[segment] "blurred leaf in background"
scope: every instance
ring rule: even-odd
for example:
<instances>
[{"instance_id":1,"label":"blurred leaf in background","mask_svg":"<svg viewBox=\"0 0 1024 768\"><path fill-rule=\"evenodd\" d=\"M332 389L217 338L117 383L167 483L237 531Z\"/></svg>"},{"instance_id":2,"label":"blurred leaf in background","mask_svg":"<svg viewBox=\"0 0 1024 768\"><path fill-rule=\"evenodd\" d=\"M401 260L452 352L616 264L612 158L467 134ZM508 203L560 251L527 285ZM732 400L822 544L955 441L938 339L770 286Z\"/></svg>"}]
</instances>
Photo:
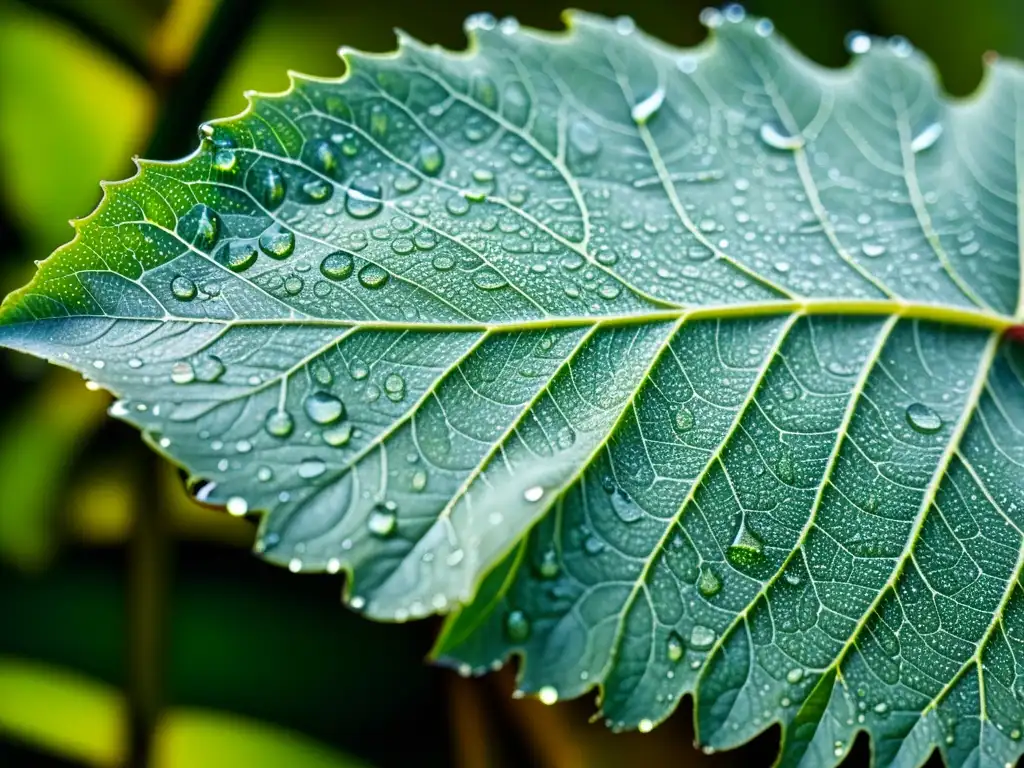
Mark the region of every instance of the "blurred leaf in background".
<instances>
[{"instance_id":1,"label":"blurred leaf in background","mask_svg":"<svg viewBox=\"0 0 1024 768\"><path fill-rule=\"evenodd\" d=\"M153 649L152 664L159 666L158 716L149 735L150 764L160 768L282 765L297 768L420 765L492 766L769 765L778 735L770 732L738 752L706 757L693 751L690 709L684 707L655 733L614 735L588 721L594 702L585 700L550 706L510 698L515 683L509 670L482 680L466 681L423 663L437 627L429 623L393 626L368 623L340 608L338 578L291 575L250 558L252 526L191 502L173 468L158 464L129 429L103 418L106 396L87 390L76 376L6 354L1 356L5 395L0 413L0 617L0 765L124 765L129 753L134 625L132 553L139 520L161 519L163 576L153 581L163 641ZM87 215L100 198L99 182L132 174L131 156L153 146L156 123L176 84L191 73L208 79L214 95L198 107L203 118L235 114L246 106L243 90L279 91L288 87L287 69L328 77L342 74L338 45L383 52L395 49L395 26L425 41L460 50L465 44L462 21L482 9L546 29L560 29L559 7L548 0L455 0L441 5L405 0L347 3L330 0L274 0L235 4L253 25L220 69L194 71L194 61L218 63L218 57L193 58L226 0L0 0L0 284L7 290L29 279L33 263L73 236L66 220ZM751 0L749 11L774 18L777 28L812 59L837 67L848 59L842 41L850 29L905 36L932 56L951 92L965 95L977 85L985 51L1024 56L1024 8L1013 0L825 0ZM581 0L571 5L606 15L633 14L639 26L671 43L691 45L702 39L698 0ZM196 144L194 123L161 140L187 151ZM861 743L849 762L866 763L867 748Z\"/></svg>"}]
</instances>

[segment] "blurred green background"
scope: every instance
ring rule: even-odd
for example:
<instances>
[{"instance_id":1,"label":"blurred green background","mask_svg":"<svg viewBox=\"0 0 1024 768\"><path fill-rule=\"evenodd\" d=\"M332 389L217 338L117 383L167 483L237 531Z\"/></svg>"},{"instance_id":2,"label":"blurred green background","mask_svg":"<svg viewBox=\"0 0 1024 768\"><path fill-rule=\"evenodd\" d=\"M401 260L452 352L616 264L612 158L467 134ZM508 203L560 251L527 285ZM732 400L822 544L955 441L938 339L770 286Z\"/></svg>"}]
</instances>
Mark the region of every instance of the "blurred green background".
<instances>
[{"instance_id":1,"label":"blurred green background","mask_svg":"<svg viewBox=\"0 0 1024 768\"><path fill-rule=\"evenodd\" d=\"M770 732L738 752L705 757L694 749L689 706L652 734L614 736L589 722L592 700L549 706L511 699L511 672L471 682L424 663L437 624L386 626L363 621L340 607L338 577L296 576L263 564L248 553L254 531L249 523L192 504L174 470L155 460L129 428L105 418L107 395L87 390L76 375L9 353L0 357L5 396L0 404L0 688L0 766L151 766L165 768L404 766L495 766L770 765L779 734ZM170 160L192 151L200 119L233 114L244 108L243 90L279 91L286 87L288 68L327 77L343 73L335 51L341 43L374 52L393 49L396 25L425 41L463 48L462 19L482 9L544 28L559 29L559 6L537 0L451 0L442 6L417 0L219 0L0 0L0 282L5 293L29 280L34 264L72 236L66 220L86 215L100 199L99 180L131 176L133 154ZM905 36L935 59L947 90L963 96L978 86L985 51L1024 58L1024 3L1010 0L760 0L746 4L750 12L765 15L808 56L832 66L846 61L843 38L850 29ZM701 4L692 0L592 0L575 5L612 16L628 11L642 27L676 44L694 44L705 34L696 21ZM860 742L848 764L867 764L868 746Z\"/></svg>"}]
</instances>

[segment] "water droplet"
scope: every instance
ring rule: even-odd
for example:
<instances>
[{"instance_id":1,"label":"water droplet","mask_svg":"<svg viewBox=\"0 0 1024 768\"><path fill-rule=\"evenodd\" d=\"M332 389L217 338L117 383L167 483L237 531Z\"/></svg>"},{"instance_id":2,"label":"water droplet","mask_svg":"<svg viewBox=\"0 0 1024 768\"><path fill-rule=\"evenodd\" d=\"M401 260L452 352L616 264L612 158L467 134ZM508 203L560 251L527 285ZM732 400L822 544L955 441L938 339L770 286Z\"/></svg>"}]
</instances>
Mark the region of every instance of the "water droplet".
<instances>
[{"instance_id":1,"label":"water droplet","mask_svg":"<svg viewBox=\"0 0 1024 768\"><path fill-rule=\"evenodd\" d=\"M660 87L644 99L633 106L631 113L632 120L639 125L644 125L654 116L664 103L665 95L664 87Z\"/></svg>"},{"instance_id":2,"label":"water droplet","mask_svg":"<svg viewBox=\"0 0 1024 768\"><path fill-rule=\"evenodd\" d=\"M389 399L395 402L399 402L404 398L406 385L402 376L398 374L391 374L386 379L384 383L384 390Z\"/></svg>"},{"instance_id":3,"label":"water droplet","mask_svg":"<svg viewBox=\"0 0 1024 768\"><path fill-rule=\"evenodd\" d=\"M397 519L395 513L391 510L382 505L377 505L371 513L368 519L367 524L369 531L375 536L382 538L389 537L395 533L397 528Z\"/></svg>"},{"instance_id":4,"label":"water droplet","mask_svg":"<svg viewBox=\"0 0 1024 768\"><path fill-rule=\"evenodd\" d=\"M437 239L435 233L428 229L420 229L414 236L413 241L415 246L421 250L431 250L437 245Z\"/></svg>"},{"instance_id":5,"label":"water droplet","mask_svg":"<svg viewBox=\"0 0 1024 768\"><path fill-rule=\"evenodd\" d=\"M800 682L804 675L804 670L801 668L792 668L787 673L786 678L787 682L794 685Z\"/></svg>"},{"instance_id":6,"label":"water droplet","mask_svg":"<svg viewBox=\"0 0 1024 768\"><path fill-rule=\"evenodd\" d=\"M864 255L870 258L876 258L886 254L886 248L884 245L876 243L864 243L861 248Z\"/></svg>"},{"instance_id":7,"label":"water droplet","mask_svg":"<svg viewBox=\"0 0 1024 768\"><path fill-rule=\"evenodd\" d=\"M354 218L363 219L372 217L379 213L383 206L382 197L382 191L379 185L373 184L354 184L347 189L346 204L346 211Z\"/></svg>"},{"instance_id":8,"label":"water droplet","mask_svg":"<svg viewBox=\"0 0 1024 768\"><path fill-rule=\"evenodd\" d=\"M880 702L874 706L874 712L881 714L886 712L889 706L884 702Z\"/></svg>"},{"instance_id":9,"label":"water droplet","mask_svg":"<svg viewBox=\"0 0 1024 768\"><path fill-rule=\"evenodd\" d=\"M418 492L422 491L427 486L428 477L426 472L422 470L418 470L413 473L410 483L412 490Z\"/></svg>"},{"instance_id":10,"label":"water droplet","mask_svg":"<svg viewBox=\"0 0 1024 768\"><path fill-rule=\"evenodd\" d=\"M193 366L187 361L179 361L172 365L170 378L174 384L187 384L192 383L195 379L195 372Z\"/></svg>"},{"instance_id":11,"label":"water droplet","mask_svg":"<svg viewBox=\"0 0 1024 768\"><path fill-rule=\"evenodd\" d=\"M287 437L292 433L294 426L294 421L290 414L286 411L278 409L273 409L269 411L265 420L265 428L267 432L273 436L281 438Z\"/></svg>"},{"instance_id":12,"label":"water droplet","mask_svg":"<svg viewBox=\"0 0 1024 768\"><path fill-rule=\"evenodd\" d=\"M320 266L321 273L326 277L332 280L339 281L347 278L352 273L354 264L353 256L349 253L344 251L337 251L330 254L323 259Z\"/></svg>"},{"instance_id":13,"label":"water droplet","mask_svg":"<svg viewBox=\"0 0 1024 768\"><path fill-rule=\"evenodd\" d=\"M538 572L541 577L545 579L551 579L556 577L560 570L560 566L557 554L552 548L544 552L538 567Z\"/></svg>"},{"instance_id":14,"label":"water droplet","mask_svg":"<svg viewBox=\"0 0 1024 768\"><path fill-rule=\"evenodd\" d=\"M250 171L254 176L257 197L268 210L275 210L284 200L286 188L284 176L276 166L271 165Z\"/></svg>"},{"instance_id":15,"label":"water droplet","mask_svg":"<svg viewBox=\"0 0 1024 768\"><path fill-rule=\"evenodd\" d=\"M418 166L423 173L430 176L437 176L443 168L444 164L444 155L440 148L436 145L430 142L424 142L419 148L417 155Z\"/></svg>"},{"instance_id":16,"label":"water droplet","mask_svg":"<svg viewBox=\"0 0 1024 768\"><path fill-rule=\"evenodd\" d=\"M248 503L244 498L237 496L233 496L227 500L226 507L227 512L232 516L241 517L246 515L248 511Z\"/></svg>"},{"instance_id":17,"label":"water droplet","mask_svg":"<svg viewBox=\"0 0 1024 768\"><path fill-rule=\"evenodd\" d=\"M768 37L774 32L774 24L769 18L761 18L755 23L754 27L755 33L762 37Z\"/></svg>"},{"instance_id":18,"label":"water droplet","mask_svg":"<svg viewBox=\"0 0 1024 768\"><path fill-rule=\"evenodd\" d=\"M709 648L714 644L717 634L715 630L698 624L693 626L690 637L690 646L697 650L705 650Z\"/></svg>"},{"instance_id":19,"label":"water droplet","mask_svg":"<svg viewBox=\"0 0 1024 768\"><path fill-rule=\"evenodd\" d=\"M390 275L386 270L375 264L365 264L358 273L358 279L361 285L368 289L378 289L384 286L388 282Z\"/></svg>"},{"instance_id":20,"label":"water droplet","mask_svg":"<svg viewBox=\"0 0 1024 768\"><path fill-rule=\"evenodd\" d=\"M689 430L694 426L695 420L694 414L690 408L682 405L676 413L675 418L675 426L679 432L685 432Z\"/></svg>"},{"instance_id":21,"label":"water droplet","mask_svg":"<svg viewBox=\"0 0 1024 768\"><path fill-rule=\"evenodd\" d=\"M439 254L432 259L432 266L437 270L443 272L451 270L455 265L455 261L453 257L447 254Z\"/></svg>"},{"instance_id":22,"label":"water droplet","mask_svg":"<svg viewBox=\"0 0 1024 768\"><path fill-rule=\"evenodd\" d=\"M621 521L628 524L640 520L643 516L643 511L638 504L635 503L625 491L618 489L613 492L610 497L612 507L614 512Z\"/></svg>"},{"instance_id":23,"label":"water droplet","mask_svg":"<svg viewBox=\"0 0 1024 768\"><path fill-rule=\"evenodd\" d=\"M351 438L353 430L351 424L346 423L322 431L322 437L327 444L333 447L341 447L347 444Z\"/></svg>"},{"instance_id":24,"label":"water droplet","mask_svg":"<svg viewBox=\"0 0 1024 768\"><path fill-rule=\"evenodd\" d=\"M558 694L557 689L552 686L543 686L538 692L538 696L541 702L546 705L552 705L556 703L559 697Z\"/></svg>"},{"instance_id":25,"label":"water droplet","mask_svg":"<svg viewBox=\"0 0 1024 768\"><path fill-rule=\"evenodd\" d=\"M762 141L769 146L775 149L792 151L802 147L804 143L804 138L800 135L792 136L785 132L780 126L770 122L762 124L759 131L759 135Z\"/></svg>"},{"instance_id":26,"label":"water droplet","mask_svg":"<svg viewBox=\"0 0 1024 768\"><path fill-rule=\"evenodd\" d=\"M652 731L654 727L653 721L645 718L639 721L638 725L638 729L640 733L644 734L648 733Z\"/></svg>"},{"instance_id":27,"label":"water droplet","mask_svg":"<svg viewBox=\"0 0 1024 768\"><path fill-rule=\"evenodd\" d=\"M532 486L524 491L524 499L528 502L534 503L539 501L544 496L544 488L538 485L539 486Z\"/></svg>"},{"instance_id":28,"label":"water droplet","mask_svg":"<svg viewBox=\"0 0 1024 768\"><path fill-rule=\"evenodd\" d=\"M309 162L314 167L327 175L333 176L341 167L341 162L338 152L330 142L321 139L311 143L307 149L307 154L310 158Z\"/></svg>"},{"instance_id":29,"label":"water droplet","mask_svg":"<svg viewBox=\"0 0 1024 768\"><path fill-rule=\"evenodd\" d=\"M217 252L214 258L218 263L234 272L240 272L246 270L255 263L258 254L256 249L251 243L234 241L224 244Z\"/></svg>"},{"instance_id":30,"label":"water droplet","mask_svg":"<svg viewBox=\"0 0 1024 768\"><path fill-rule=\"evenodd\" d=\"M293 296L299 294L302 290L304 286L304 282L301 277L295 275L291 275L284 281L284 286L286 293Z\"/></svg>"},{"instance_id":31,"label":"water droplet","mask_svg":"<svg viewBox=\"0 0 1024 768\"><path fill-rule=\"evenodd\" d=\"M870 36L861 32L852 32L846 36L845 44L847 49L850 53L860 55L868 52L872 45L872 40Z\"/></svg>"},{"instance_id":32,"label":"water droplet","mask_svg":"<svg viewBox=\"0 0 1024 768\"><path fill-rule=\"evenodd\" d=\"M304 404L305 412L312 421L321 425L331 424L339 419L344 415L345 409L341 400L333 394L318 390L307 397Z\"/></svg>"},{"instance_id":33,"label":"water droplet","mask_svg":"<svg viewBox=\"0 0 1024 768\"><path fill-rule=\"evenodd\" d=\"M293 253L295 245L295 238L293 232L280 228L274 228L263 233L259 239L259 248L267 255L276 259L285 259Z\"/></svg>"},{"instance_id":34,"label":"water droplet","mask_svg":"<svg viewBox=\"0 0 1024 768\"><path fill-rule=\"evenodd\" d=\"M734 565L741 568L755 566L760 562L763 556L763 542L746 527L743 523L732 544L728 547L727 556L730 562Z\"/></svg>"},{"instance_id":35,"label":"water droplet","mask_svg":"<svg viewBox=\"0 0 1024 768\"><path fill-rule=\"evenodd\" d=\"M683 657L685 648L682 639L677 632L674 631L669 634L667 642L667 655L669 660L674 663L680 661Z\"/></svg>"},{"instance_id":36,"label":"water droplet","mask_svg":"<svg viewBox=\"0 0 1024 768\"><path fill-rule=\"evenodd\" d=\"M933 410L927 406L921 403L914 403L906 408L905 416L908 424L916 431L925 434L933 434L939 431L942 426L942 421L940 416Z\"/></svg>"},{"instance_id":37,"label":"water droplet","mask_svg":"<svg viewBox=\"0 0 1024 768\"><path fill-rule=\"evenodd\" d=\"M349 363L348 367L349 373L352 379L358 381L365 379L369 374L369 368L365 361L355 356Z\"/></svg>"},{"instance_id":38,"label":"water droplet","mask_svg":"<svg viewBox=\"0 0 1024 768\"><path fill-rule=\"evenodd\" d=\"M792 484L795 479L795 468L791 457L784 453L776 462L775 472L780 481L787 484Z\"/></svg>"},{"instance_id":39,"label":"water droplet","mask_svg":"<svg viewBox=\"0 0 1024 768\"><path fill-rule=\"evenodd\" d=\"M935 144L943 132L943 124L936 122L930 124L926 127L912 139L910 146L911 151L915 153L921 152L929 148Z\"/></svg>"},{"instance_id":40,"label":"water droplet","mask_svg":"<svg viewBox=\"0 0 1024 768\"><path fill-rule=\"evenodd\" d=\"M271 468L267 466L260 466L257 471L257 479L261 482L269 482L273 477L273 472Z\"/></svg>"},{"instance_id":41,"label":"water droplet","mask_svg":"<svg viewBox=\"0 0 1024 768\"><path fill-rule=\"evenodd\" d=\"M216 242L219 236L221 228L220 219L212 209L203 204L197 204L186 214L180 219L177 229L184 239L201 251L209 251Z\"/></svg>"},{"instance_id":42,"label":"water droplet","mask_svg":"<svg viewBox=\"0 0 1024 768\"><path fill-rule=\"evenodd\" d=\"M182 301L190 301L197 295L197 286L191 279L180 275L174 278L171 282L171 291L175 298Z\"/></svg>"},{"instance_id":43,"label":"water droplet","mask_svg":"<svg viewBox=\"0 0 1024 768\"><path fill-rule=\"evenodd\" d=\"M300 462L297 469L297 473L301 478L308 479L316 478L326 472L327 466L325 462L316 458L307 458Z\"/></svg>"},{"instance_id":44,"label":"water droplet","mask_svg":"<svg viewBox=\"0 0 1024 768\"><path fill-rule=\"evenodd\" d=\"M479 288L483 290L495 290L503 287L507 285L507 280L494 270L489 268L483 268L473 272L473 283Z\"/></svg>"},{"instance_id":45,"label":"water droplet","mask_svg":"<svg viewBox=\"0 0 1024 768\"><path fill-rule=\"evenodd\" d=\"M709 598L720 592L722 586L721 581L711 568L706 568L701 571L698 582L698 590L704 597Z\"/></svg>"},{"instance_id":46,"label":"water droplet","mask_svg":"<svg viewBox=\"0 0 1024 768\"><path fill-rule=\"evenodd\" d=\"M569 128L569 139L571 144L582 156L589 157L596 155L600 149L600 139L594 127L588 122L581 120L573 122Z\"/></svg>"},{"instance_id":47,"label":"water droplet","mask_svg":"<svg viewBox=\"0 0 1024 768\"><path fill-rule=\"evenodd\" d=\"M235 170L237 159L235 152L230 149L218 149L214 154L212 160L212 165L215 169L226 173Z\"/></svg>"},{"instance_id":48,"label":"water droplet","mask_svg":"<svg viewBox=\"0 0 1024 768\"><path fill-rule=\"evenodd\" d=\"M327 201L332 197L334 189L332 185L321 179L311 179L303 184L301 189L304 195L310 202L317 203L323 203Z\"/></svg>"},{"instance_id":49,"label":"water droplet","mask_svg":"<svg viewBox=\"0 0 1024 768\"><path fill-rule=\"evenodd\" d=\"M528 639L531 628L530 621L524 612L520 610L513 610L506 616L505 626L506 634L509 640L514 643L521 643Z\"/></svg>"}]
</instances>

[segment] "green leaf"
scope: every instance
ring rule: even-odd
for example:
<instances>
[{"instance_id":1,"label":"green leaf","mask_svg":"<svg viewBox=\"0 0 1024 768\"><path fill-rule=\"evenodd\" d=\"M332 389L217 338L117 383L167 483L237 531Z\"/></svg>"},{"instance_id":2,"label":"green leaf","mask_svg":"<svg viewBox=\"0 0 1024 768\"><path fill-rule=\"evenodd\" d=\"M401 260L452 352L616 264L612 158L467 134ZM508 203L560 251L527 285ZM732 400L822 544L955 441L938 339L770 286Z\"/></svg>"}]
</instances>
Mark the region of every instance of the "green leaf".
<instances>
[{"instance_id":1,"label":"green leaf","mask_svg":"<svg viewBox=\"0 0 1024 768\"><path fill-rule=\"evenodd\" d=\"M262 511L257 551L294 571L347 572L346 602L373 618L398 621L451 611L436 654L473 673L522 655L521 687L549 702L600 687L602 713L613 727L648 730L694 694L700 738L708 749L731 748L780 721L783 765L835 765L865 729L881 764L918 765L937 747L951 765L1013 763L1024 723L1024 595L1019 587L1024 519L1024 360L1018 194L1024 79L1020 65L996 60L978 97L955 104L940 94L930 65L903 40L852 39L856 61L844 71L825 70L796 55L770 28L734 7L705 13L714 35L699 49L676 51L634 30L631 22L574 15L569 35L532 32L484 16L471 19L469 55L455 55L405 39L396 55L345 54L350 72L340 81L295 76L288 93L254 97L243 116L205 126L200 150L182 163L141 163L137 177L107 188L103 204L0 312L0 341L81 371L121 398L112 410L193 475L197 498L237 514Z\"/></svg>"}]
</instances>

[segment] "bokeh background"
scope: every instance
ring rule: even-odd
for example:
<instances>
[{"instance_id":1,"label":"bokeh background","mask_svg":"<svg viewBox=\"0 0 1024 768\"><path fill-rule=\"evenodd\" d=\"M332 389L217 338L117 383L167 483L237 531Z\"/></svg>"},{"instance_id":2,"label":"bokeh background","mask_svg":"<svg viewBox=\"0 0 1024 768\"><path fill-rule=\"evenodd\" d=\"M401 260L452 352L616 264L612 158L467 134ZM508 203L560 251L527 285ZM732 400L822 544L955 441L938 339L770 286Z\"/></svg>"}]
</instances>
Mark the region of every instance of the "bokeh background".
<instances>
[{"instance_id":1,"label":"bokeh background","mask_svg":"<svg viewBox=\"0 0 1024 768\"><path fill-rule=\"evenodd\" d=\"M347 766L768 766L779 736L772 731L738 752L708 756L694 750L689 706L650 735L613 735L588 721L594 707L590 699L545 707L534 701L511 699L512 671L471 682L424 663L437 624L385 626L362 620L341 608L339 577L295 576L251 557L252 526L191 502L175 470L154 459L128 427L105 418L106 394L87 390L78 376L11 352L0 355L0 714L0 766L153 766L157 768L343 768ZM282 91L288 68L322 76L343 74L335 49L342 44L376 52L393 49L396 25L425 41L463 48L462 19L482 9L541 28L560 29L559 5L539 0L373 0L0 0L0 287L5 293L29 280L34 264L72 236L66 220L86 215L99 201L99 180L131 176L133 154L169 161L194 149L198 121L241 111L244 90ZM844 35L851 30L904 35L934 58L948 91L964 96L978 86L985 51L1024 58L1024 2L1006 0L751 0L748 11L766 16L807 55L831 66L845 63ZM642 27L676 44L691 45L702 39L698 0L577 0L576 6L613 16L628 11ZM860 742L847 764L867 764L868 746Z\"/></svg>"}]
</instances>

